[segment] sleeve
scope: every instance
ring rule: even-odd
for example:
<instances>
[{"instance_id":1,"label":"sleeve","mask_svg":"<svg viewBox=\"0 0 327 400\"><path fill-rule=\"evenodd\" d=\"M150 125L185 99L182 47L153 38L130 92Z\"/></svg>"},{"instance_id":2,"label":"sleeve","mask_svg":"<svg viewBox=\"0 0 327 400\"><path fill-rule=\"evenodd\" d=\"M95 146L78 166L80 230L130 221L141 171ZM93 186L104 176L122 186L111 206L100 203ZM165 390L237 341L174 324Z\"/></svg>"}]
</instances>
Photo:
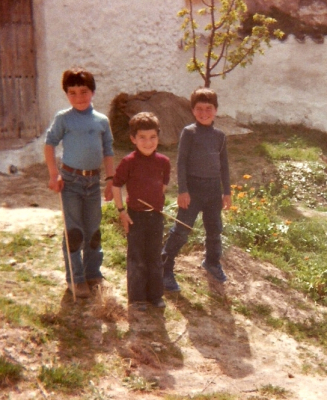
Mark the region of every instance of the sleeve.
<instances>
[{"instance_id":1,"label":"sleeve","mask_svg":"<svg viewBox=\"0 0 327 400\"><path fill-rule=\"evenodd\" d=\"M164 164L163 182L164 185L168 185L170 178L170 174L171 166L169 158L168 157Z\"/></svg>"},{"instance_id":2,"label":"sleeve","mask_svg":"<svg viewBox=\"0 0 327 400\"><path fill-rule=\"evenodd\" d=\"M106 118L104 122L103 142L103 155L104 157L108 156L112 156L114 155L113 146L113 137L110 126L108 118Z\"/></svg>"},{"instance_id":3,"label":"sleeve","mask_svg":"<svg viewBox=\"0 0 327 400\"><path fill-rule=\"evenodd\" d=\"M45 144L50 145L56 147L60 142L65 134L64 117L62 114L58 113L55 117L49 128L47 129L46 133Z\"/></svg>"},{"instance_id":4,"label":"sleeve","mask_svg":"<svg viewBox=\"0 0 327 400\"><path fill-rule=\"evenodd\" d=\"M188 192L187 183L187 168L188 156L190 152L191 141L189 132L184 128L181 134L178 148L177 165L178 190L179 194L183 193Z\"/></svg>"},{"instance_id":5,"label":"sleeve","mask_svg":"<svg viewBox=\"0 0 327 400\"><path fill-rule=\"evenodd\" d=\"M117 167L114 175L113 182L113 186L117 187L121 187L125 185L127 181L129 173L128 172L128 165L129 165L126 159L124 158L123 158L120 163Z\"/></svg>"},{"instance_id":6,"label":"sleeve","mask_svg":"<svg viewBox=\"0 0 327 400\"><path fill-rule=\"evenodd\" d=\"M221 174L221 178L223 189L223 193L226 195L230 195L231 193L230 181L229 168L228 155L227 150L226 137L227 136L223 135L223 140L222 147L220 153L220 160Z\"/></svg>"}]
</instances>

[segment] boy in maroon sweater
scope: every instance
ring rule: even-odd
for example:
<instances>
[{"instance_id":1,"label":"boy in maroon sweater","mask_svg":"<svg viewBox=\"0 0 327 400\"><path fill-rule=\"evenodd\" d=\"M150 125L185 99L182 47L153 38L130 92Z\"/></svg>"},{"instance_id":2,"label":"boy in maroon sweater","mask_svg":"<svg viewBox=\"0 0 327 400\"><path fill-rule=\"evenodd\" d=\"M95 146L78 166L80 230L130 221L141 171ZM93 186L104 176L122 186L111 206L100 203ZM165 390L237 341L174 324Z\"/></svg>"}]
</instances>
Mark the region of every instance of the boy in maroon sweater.
<instances>
[{"instance_id":1,"label":"boy in maroon sweater","mask_svg":"<svg viewBox=\"0 0 327 400\"><path fill-rule=\"evenodd\" d=\"M163 294L163 277L161 261L161 251L164 225L162 211L164 204L164 193L170 178L170 162L168 157L156 152L159 140L159 121L154 114L147 112L141 112L134 116L129 123L131 141L136 145L136 150L123 158L117 168L113 181L113 192L114 200L127 236L128 243L127 256L127 284L129 304L141 311L147 310L147 301L156 307L165 308L165 303L162 298ZM122 188L126 184L127 194L127 212L123 206ZM149 204L150 208L142 202Z\"/></svg>"}]
</instances>

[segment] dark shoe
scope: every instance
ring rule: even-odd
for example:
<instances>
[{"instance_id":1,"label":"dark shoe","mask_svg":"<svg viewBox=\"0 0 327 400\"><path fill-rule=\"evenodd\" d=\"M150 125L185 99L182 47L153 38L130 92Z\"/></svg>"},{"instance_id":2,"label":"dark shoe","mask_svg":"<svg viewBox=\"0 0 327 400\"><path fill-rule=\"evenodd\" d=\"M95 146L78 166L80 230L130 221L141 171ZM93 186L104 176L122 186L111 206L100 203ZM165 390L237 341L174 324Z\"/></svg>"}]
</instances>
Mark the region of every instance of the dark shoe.
<instances>
[{"instance_id":1,"label":"dark shoe","mask_svg":"<svg viewBox=\"0 0 327 400\"><path fill-rule=\"evenodd\" d=\"M134 309L135 310L139 311L144 312L147 310L147 305L144 303L138 302L134 302L136 303L130 303L130 307Z\"/></svg>"},{"instance_id":2,"label":"dark shoe","mask_svg":"<svg viewBox=\"0 0 327 400\"><path fill-rule=\"evenodd\" d=\"M166 306L166 305L163 299L161 298L151 301L152 305L157 308L165 308Z\"/></svg>"},{"instance_id":3,"label":"dark shoe","mask_svg":"<svg viewBox=\"0 0 327 400\"><path fill-rule=\"evenodd\" d=\"M223 270L221 265L219 264L216 266L207 265L204 259L202 262L202 267L206 269L213 277L221 283L223 283L227 281L227 278Z\"/></svg>"},{"instance_id":4,"label":"dark shoe","mask_svg":"<svg viewBox=\"0 0 327 400\"><path fill-rule=\"evenodd\" d=\"M176 281L175 278L174 273L172 271L164 273L163 282L164 286L164 290L170 292L179 292L181 291L180 287Z\"/></svg>"},{"instance_id":5,"label":"dark shoe","mask_svg":"<svg viewBox=\"0 0 327 400\"><path fill-rule=\"evenodd\" d=\"M85 282L81 282L83 283L78 283L74 284L75 293L76 297L83 298L88 298L91 296L91 292L89 287L87 283ZM67 285L68 285L68 289L73 293L73 288L72 283L68 282Z\"/></svg>"}]
</instances>

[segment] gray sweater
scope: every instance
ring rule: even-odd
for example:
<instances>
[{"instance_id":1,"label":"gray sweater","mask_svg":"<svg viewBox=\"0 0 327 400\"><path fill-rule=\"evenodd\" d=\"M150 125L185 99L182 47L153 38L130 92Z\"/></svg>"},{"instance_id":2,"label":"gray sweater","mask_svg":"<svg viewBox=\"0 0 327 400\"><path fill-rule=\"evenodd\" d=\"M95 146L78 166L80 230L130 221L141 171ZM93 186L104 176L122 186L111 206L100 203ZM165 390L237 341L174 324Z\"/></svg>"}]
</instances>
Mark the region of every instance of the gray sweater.
<instances>
[{"instance_id":1,"label":"gray sweater","mask_svg":"<svg viewBox=\"0 0 327 400\"><path fill-rule=\"evenodd\" d=\"M221 180L223 190L223 194L228 195L231 193L230 186L229 169L225 134L212 125L208 126L202 125L197 122L183 128L179 142L177 166L179 193L183 193L188 192L187 183L187 176L193 176L203 178L216 178Z\"/></svg>"}]
</instances>

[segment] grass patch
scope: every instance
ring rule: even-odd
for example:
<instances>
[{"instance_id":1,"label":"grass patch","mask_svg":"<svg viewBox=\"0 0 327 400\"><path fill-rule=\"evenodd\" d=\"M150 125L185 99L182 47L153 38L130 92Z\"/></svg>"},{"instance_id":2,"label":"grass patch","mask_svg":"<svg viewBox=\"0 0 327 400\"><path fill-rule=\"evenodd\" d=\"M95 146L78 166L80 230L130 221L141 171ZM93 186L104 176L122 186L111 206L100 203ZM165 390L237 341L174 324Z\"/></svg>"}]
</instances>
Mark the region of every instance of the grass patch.
<instances>
[{"instance_id":1,"label":"grass patch","mask_svg":"<svg viewBox=\"0 0 327 400\"><path fill-rule=\"evenodd\" d=\"M42 366L41 370L38 377L40 380L48 390L57 390L65 392L73 392L77 390L82 388L85 384L87 375L82 367L73 364L68 366L62 366L50 367Z\"/></svg>"},{"instance_id":2,"label":"grass patch","mask_svg":"<svg viewBox=\"0 0 327 400\"><path fill-rule=\"evenodd\" d=\"M0 387L3 387L10 386L16 383L20 380L21 380L22 376L23 367L21 365L10 362L4 357L0 355Z\"/></svg>"},{"instance_id":3,"label":"grass patch","mask_svg":"<svg viewBox=\"0 0 327 400\"><path fill-rule=\"evenodd\" d=\"M176 395L166 395L163 400L191 400L189 399L196 400L238 400L239 398L238 396L232 395L226 392L215 392L217 393L203 394L197 394L184 396Z\"/></svg>"},{"instance_id":4,"label":"grass patch","mask_svg":"<svg viewBox=\"0 0 327 400\"><path fill-rule=\"evenodd\" d=\"M290 396L290 392L283 388L279 386L275 386L271 384L270 384L262 386L259 390L260 394L270 396L274 396L274 398L281 399L286 398L289 394Z\"/></svg>"}]
</instances>

